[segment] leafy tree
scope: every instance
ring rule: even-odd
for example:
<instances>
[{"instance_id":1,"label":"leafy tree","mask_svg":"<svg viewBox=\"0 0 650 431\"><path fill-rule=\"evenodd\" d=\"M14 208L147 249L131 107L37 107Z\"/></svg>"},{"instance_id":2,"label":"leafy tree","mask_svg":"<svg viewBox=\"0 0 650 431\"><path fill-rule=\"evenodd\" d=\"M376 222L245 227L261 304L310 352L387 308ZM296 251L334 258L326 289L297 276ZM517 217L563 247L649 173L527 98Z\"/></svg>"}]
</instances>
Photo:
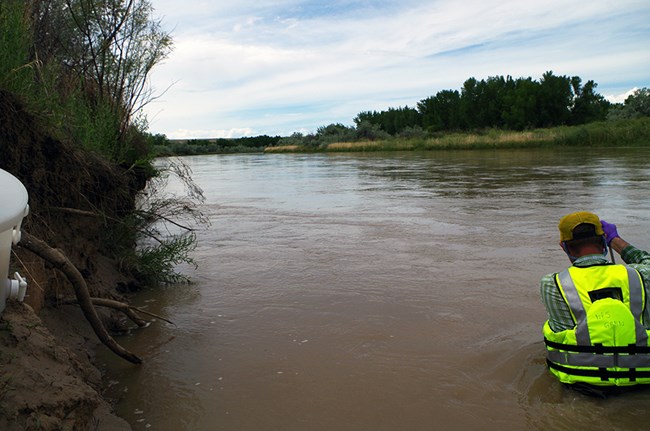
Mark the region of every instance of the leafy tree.
<instances>
[{"instance_id":1,"label":"leafy tree","mask_svg":"<svg viewBox=\"0 0 650 431\"><path fill-rule=\"evenodd\" d=\"M356 116L353 120L357 128L361 123L365 122L367 123L379 125L380 123L380 114L376 111L363 111Z\"/></svg>"},{"instance_id":2,"label":"leafy tree","mask_svg":"<svg viewBox=\"0 0 650 431\"><path fill-rule=\"evenodd\" d=\"M574 92L573 108L571 112L570 124L584 124L590 122L603 120L606 118L610 103L606 101L603 96L594 92L597 85L593 80L588 80L582 87L580 77L572 77L572 84Z\"/></svg>"},{"instance_id":3,"label":"leafy tree","mask_svg":"<svg viewBox=\"0 0 650 431\"><path fill-rule=\"evenodd\" d=\"M375 140L386 139L390 137L388 133L381 129L381 127L377 124L372 123L368 121L362 121L358 123L356 128L358 140Z\"/></svg>"},{"instance_id":4,"label":"leafy tree","mask_svg":"<svg viewBox=\"0 0 650 431\"><path fill-rule=\"evenodd\" d=\"M406 106L405 107L391 108L385 113L384 120L384 125L383 129L391 135L395 135L408 127L413 127L421 124L421 116L417 109Z\"/></svg>"},{"instance_id":5,"label":"leafy tree","mask_svg":"<svg viewBox=\"0 0 650 431\"><path fill-rule=\"evenodd\" d=\"M650 116L650 89L646 87L634 91L633 95L628 96L625 101L625 106L631 110L636 113L640 116Z\"/></svg>"},{"instance_id":6,"label":"leafy tree","mask_svg":"<svg viewBox=\"0 0 650 431\"><path fill-rule=\"evenodd\" d=\"M519 79L514 82L514 89L506 96L503 114L504 127L514 130L520 130L537 127L538 125L538 104L540 88L539 84L531 78Z\"/></svg>"},{"instance_id":7,"label":"leafy tree","mask_svg":"<svg viewBox=\"0 0 650 431\"><path fill-rule=\"evenodd\" d=\"M461 128L461 99L459 91L444 90L439 92L434 96L425 99L419 102L417 106L422 118L422 126L427 130L435 131L446 130L453 130Z\"/></svg>"},{"instance_id":8,"label":"leafy tree","mask_svg":"<svg viewBox=\"0 0 650 431\"><path fill-rule=\"evenodd\" d=\"M393 136L406 128L421 125L421 113L416 109L405 106L406 107L390 108L386 111L365 111L358 114L354 121L357 127L364 122L378 126L384 131Z\"/></svg>"},{"instance_id":9,"label":"leafy tree","mask_svg":"<svg viewBox=\"0 0 650 431\"><path fill-rule=\"evenodd\" d=\"M552 71L547 71L543 75L539 85L538 100L538 120L535 125L538 127L549 127L566 124L569 120L571 116L571 108L573 105L573 100L572 81L565 76L554 76Z\"/></svg>"},{"instance_id":10,"label":"leafy tree","mask_svg":"<svg viewBox=\"0 0 650 431\"><path fill-rule=\"evenodd\" d=\"M623 104L618 104L611 107L607 117L608 120L627 119L636 118L644 116L650 116L650 89L646 88L642 88L634 91L635 92L627 97Z\"/></svg>"},{"instance_id":11,"label":"leafy tree","mask_svg":"<svg viewBox=\"0 0 650 431\"><path fill-rule=\"evenodd\" d=\"M503 127L503 112L508 90L511 85L511 77L505 78L502 76L489 77L487 80L481 80L479 84L480 94L478 103L480 108L481 127Z\"/></svg>"},{"instance_id":12,"label":"leafy tree","mask_svg":"<svg viewBox=\"0 0 650 431\"><path fill-rule=\"evenodd\" d=\"M473 76L464 82L461 91L461 101L460 106L463 129L474 129L480 127L479 116L479 95L480 91L478 88L478 82Z\"/></svg>"},{"instance_id":13,"label":"leafy tree","mask_svg":"<svg viewBox=\"0 0 650 431\"><path fill-rule=\"evenodd\" d=\"M332 124L318 128L316 134L316 138L320 145L324 145L337 142L346 142L353 141L356 136L356 132L355 128L346 126L340 123Z\"/></svg>"},{"instance_id":14,"label":"leafy tree","mask_svg":"<svg viewBox=\"0 0 650 431\"><path fill-rule=\"evenodd\" d=\"M142 114L142 108L154 98L153 91L149 83L149 76L152 69L169 54L172 44L170 36L162 29L160 20L153 18L153 9L149 0L31 0L24 4L31 20L32 44L29 61L42 65L39 71L45 70L57 77L55 82L46 82L47 77L40 73L35 76L41 86L50 87L45 91L57 94L65 111L60 116L60 125L78 141L87 144L96 144L99 150L117 162L132 162L145 155L133 147L133 138L146 129L146 120ZM95 135L88 135L88 128L95 130Z\"/></svg>"},{"instance_id":15,"label":"leafy tree","mask_svg":"<svg viewBox=\"0 0 650 431\"><path fill-rule=\"evenodd\" d=\"M313 139L313 135L305 135L300 132L294 132L293 134L287 137L280 139L278 145L287 146L297 145L299 146L308 145L311 139Z\"/></svg>"},{"instance_id":16,"label":"leafy tree","mask_svg":"<svg viewBox=\"0 0 650 431\"><path fill-rule=\"evenodd\" d=\"M165 134L153 134L147 133L145 134L151 146L160 145L166 145L170 142Z\"/></svg>"},{"instance_id":17,"label":"leafy tree","mask_svg":"<svg viewBox=\"0 0 650 431\"><path fill-rule=\"evenodd\" d=\"M421 126L417 125L412 127L407 127L401 130L396 136L407 139L412 139L417 138L421 139L427 137L427 133Z\"/></svg>"}]
</instances>

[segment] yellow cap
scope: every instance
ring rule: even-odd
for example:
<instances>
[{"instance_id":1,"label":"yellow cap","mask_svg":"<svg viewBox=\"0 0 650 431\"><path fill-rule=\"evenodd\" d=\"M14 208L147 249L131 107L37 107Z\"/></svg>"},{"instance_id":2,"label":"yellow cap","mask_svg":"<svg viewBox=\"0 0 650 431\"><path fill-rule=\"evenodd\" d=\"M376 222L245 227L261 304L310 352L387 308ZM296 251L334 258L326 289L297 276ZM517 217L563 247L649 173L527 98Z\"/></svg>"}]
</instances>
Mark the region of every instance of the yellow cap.
<instances>
[{"instance_id":1,"label":"yellow cap","mask_svg":"<svg viewBox=\"0 0 650 431\"><path fill-rule=\"evenodd\" d=\"M590 235L582 235L582 237L591 236L599 236L604 234L600 220L597 215L590 212L583 211L581 212L577 212L566 215L560 220L558 227L560 231L560 241L570 241L574 239L580 239L578 238L574 238L574 230L578 225L585 224L589 224L594 226L594 233Z\"/></svg>"}]
</instances>

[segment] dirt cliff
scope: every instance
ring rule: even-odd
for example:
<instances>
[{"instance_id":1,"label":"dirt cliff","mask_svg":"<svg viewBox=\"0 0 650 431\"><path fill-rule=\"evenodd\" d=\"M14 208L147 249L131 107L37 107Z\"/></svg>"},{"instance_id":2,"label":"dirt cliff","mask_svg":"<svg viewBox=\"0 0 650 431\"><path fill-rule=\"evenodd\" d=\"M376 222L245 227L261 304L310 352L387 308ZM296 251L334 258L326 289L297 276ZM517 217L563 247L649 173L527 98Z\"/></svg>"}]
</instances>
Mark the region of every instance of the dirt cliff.
<instances>
[{"instance_id":1,"label":"dirt cliff","mask_svg":"<svg viewBox=\"0 0 650 431\"><path fill-rule=\"evenodd\" d=\"M0 430L44 430L129 429L128 424L110 414L110 406L101 398L101 374L92 364L93 350L97 342L79 310L72 306L61 306L60 298L75 296L66 278L46 262L18 245L13 250L11 272L18 271L29 280L28 293L24 304L9 302L0 320ZM117 264L105 251L113 223L133 208L137 191L142 185L142 178L87 152L82 152L44 132L47 119L31 115L21 101L8 92L0 91L0 168L12 173L23 183L29 194L30 214L23 223L23 230L45 241L65 254L84 277L92 296L121 299L119 291L133 286L134 280L120 273ZM116 321L111 314L103 313L107 321Z\"/></svg>"}]
</instances>

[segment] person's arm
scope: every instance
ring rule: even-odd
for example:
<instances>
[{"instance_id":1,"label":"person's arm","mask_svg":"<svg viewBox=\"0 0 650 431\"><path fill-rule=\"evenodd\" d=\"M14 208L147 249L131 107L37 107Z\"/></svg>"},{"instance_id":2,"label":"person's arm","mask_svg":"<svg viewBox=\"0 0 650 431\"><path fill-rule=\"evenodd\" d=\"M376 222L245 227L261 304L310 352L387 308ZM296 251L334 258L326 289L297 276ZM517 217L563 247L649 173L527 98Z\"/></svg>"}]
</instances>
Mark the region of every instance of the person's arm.
<instances>
[{"instance_id":1,"label":"person's arm","mask_svg":"<svg viewBox=\"0 0 650 431\"><path fill-rule=\"evenodd\" d=\"M618 253L626 264L639 264L648 267L645 271L650 273L650 253L635 247L619 237L612 240L611 245L612 249Z\"/></svg>"},{"instance_id":2,"label":"person's arm","mask_svg":"<svg viewBox=\"0 0 650 431\"><path fill-rule=\"evenodd\" d=\"M616 225L607 222L601 219L601 223L608 245L615 251L616 251L627 264L633 264L650 265L650 254L642 250L636 248L620 237L617 231Z\"/></svg>"},{"instance_id":3,"label":"person's arm","mask_svg":"<svg viewBox=\"0 0 650 431\"><path fill-rule=\"evenodd\" d=\"M609 244L614 251L615 251L620 255L624 249L631 245L630 244L619 236L617 236L612 239L609 243Z\"/></svg>"}]
</instances>

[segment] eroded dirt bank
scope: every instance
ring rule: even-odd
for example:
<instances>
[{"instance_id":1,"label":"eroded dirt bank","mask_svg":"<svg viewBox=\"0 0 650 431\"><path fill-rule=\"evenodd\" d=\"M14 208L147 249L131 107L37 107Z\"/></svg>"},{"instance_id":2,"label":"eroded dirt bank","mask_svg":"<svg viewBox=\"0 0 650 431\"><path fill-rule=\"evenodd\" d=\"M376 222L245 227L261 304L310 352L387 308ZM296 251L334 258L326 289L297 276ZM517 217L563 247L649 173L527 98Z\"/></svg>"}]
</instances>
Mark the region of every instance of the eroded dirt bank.
<instances>
[{"instance_id":1,"label":"eroded dirt bank","mask_svg":"<svg viewBox=\"0 0 650 431\"><path fill-rule=\"evenodd\" d=\"M0 380L0 395L2 399L0 421L0 430L130 430L128 423L112 414L110 404L101 397L101 375L89 360L92 356L84 355L84 349L91 353L94 343L91 339L73 332L75 326L64 323L67 319L58 312L49 312L47 318L42 319L34 313L30 306L11 301L0 319L0 358L3 364ZM76 347L67 347L61 337L68 338ZM73 319L78 323L83 318L72 311Z\"/></svg>"},{"instance_id":2,"label":"eroded dirt bank","mask_svg":"<svg viewBox=\"0 0 650 431\"><path fill-rule=\"evenodd\" d=\"M64 276L41 259L19 245L15 247L9 272L18 271L29 280L28 293L24 304L9 301L0 322L0 430L128 430L128 423L110 414L110 405L101 397L101 374L92 363L94 349L99 343L77 306L61 305L63 298L75 297L70 285ZM92 296L123 300L121 292L133 287L134 281L119 272L117 263L107 255L105 246L114 223L134 206L135 195L144 182L134 174L92 155L76 151L70 146L42 132L45 119L34 118L14 95L0 90L0 167L16 176L25 186L29 194L30 215L24 220L23 229L63 252L83 275ZM107 325L120 325L119 319L115 314L100 311Z\"/></svg>"}]
</instances>

